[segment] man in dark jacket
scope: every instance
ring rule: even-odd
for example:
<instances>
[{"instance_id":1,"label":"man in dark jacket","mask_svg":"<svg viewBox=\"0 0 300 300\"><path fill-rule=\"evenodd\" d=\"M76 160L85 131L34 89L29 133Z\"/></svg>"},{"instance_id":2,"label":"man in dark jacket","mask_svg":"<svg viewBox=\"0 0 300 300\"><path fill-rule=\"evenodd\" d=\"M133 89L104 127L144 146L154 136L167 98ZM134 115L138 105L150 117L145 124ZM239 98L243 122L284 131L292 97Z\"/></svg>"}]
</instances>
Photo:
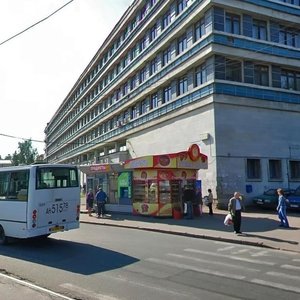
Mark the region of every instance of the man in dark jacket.
<instances>
[{"instance_id":1,"label":"man in dark jacket","mask_svg":"<svg viewBox=\"0 0 300 300\"><path fill-rule=\"evenodd\" d=\"M101 187L100 187L97 192L95 198L96 198L98 213L98 218L104 216L105 212L105 205L107 198L107 194L103 191Z\"/></svg>"}]
</instances>

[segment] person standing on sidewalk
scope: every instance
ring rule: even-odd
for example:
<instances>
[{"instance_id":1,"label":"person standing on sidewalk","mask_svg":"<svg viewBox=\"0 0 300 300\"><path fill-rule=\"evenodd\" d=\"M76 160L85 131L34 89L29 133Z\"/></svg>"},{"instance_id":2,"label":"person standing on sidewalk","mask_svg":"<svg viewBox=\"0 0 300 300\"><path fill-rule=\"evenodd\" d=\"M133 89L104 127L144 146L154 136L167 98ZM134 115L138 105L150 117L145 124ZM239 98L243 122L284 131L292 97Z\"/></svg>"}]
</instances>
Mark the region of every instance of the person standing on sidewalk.
<instances>
[{"instance_id":1,"label":"person standing on sidewalk","mask_svg":"<svg viewBox=\"0 0 300 300\"><path fill-rule=\"evenodd\" d=\"M229 200L228 207L228 209L232 217L234 229L234 233L237 234L241 234L242 232L240 231L242 218L241 213L243 209L244 211L244 204L242 200L241 202L241 195L239 192L235 192L233 197Z\"/></svg>"},{"instance_id":2,"label":"person standing on sidewalk","mask_svg":"<svg viewBox=\"0 0 300 300\"><path fill-rule=\"evenodd\" d=\"M99 218L105 215L105 205L107 198L107 194L103 191L101 187L99 187L98 192L96 194L96 198L98 214L98 218Z\"/></svg>"},{"instance_id":3,"label":"person standing on sidewalk","mask_svg":"<svg viewBox=\"0 0 300 300\"><path fill-rule=\"evenodd\" d=\"M278 226L282 227L289 228L289 224L286 213L286 209L288 200L284 197L284 193L283 189L279 188L277 191L279 197L278 198L278 203L277 208L278 216L280 220L280 225Z\"/></svg>"},{"instance_id":4,"label":"person standing on sidewalk","mask_svg":"<svg viewBox=\"0 0 300 300\"><path fill-rule=\"evenodd\" d=\"M89 216L92 216L91 212L92 214L92 212L94 200L94 194L92 190L93 189L89 189L89 191L86 196L86 202Z\"/></svg>"},{"instance_id":5,"label":"person standing on sidewalk","mask_svg":"<svg viewBox=\"0 0 300 300\"><path fill-rule=\"evenodd\" d=\"M209 215L213 215L213 211L212 207L213 203L213 197L212 190L210 189L208 189L208 194L207 198L208 196L208 200L207 204L208 203L207 205L209 209Z\"/></svg>"}]
</instances>

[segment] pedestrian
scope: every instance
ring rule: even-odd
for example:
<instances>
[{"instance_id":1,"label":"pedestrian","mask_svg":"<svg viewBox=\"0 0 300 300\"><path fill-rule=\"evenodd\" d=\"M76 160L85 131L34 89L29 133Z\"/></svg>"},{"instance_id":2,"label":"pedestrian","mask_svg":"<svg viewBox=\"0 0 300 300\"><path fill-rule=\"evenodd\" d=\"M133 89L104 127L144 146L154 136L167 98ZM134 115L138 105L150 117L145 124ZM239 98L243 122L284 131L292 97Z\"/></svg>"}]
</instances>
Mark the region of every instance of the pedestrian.
<instances>
[{"instance_id":1,"label":"pedestrian","mask_svg":"<svg viewBox=\"0 0 300 300\"><path fill-rule=\"evenodd\" d=\"M195 191L192 187L188 186L185 186L183 194L183 200L185 207L186 205L186 210L184 210L186 213L186 218L188 219L192 219L193 217L193 204L195 200Z\"/></svg>"},{"instance_id":2,"label":"pedestrian","mask_svg":"<svg viewBox=\"0 0 300 300\"><path fill-rule=\"evenodd\" d=\"M92 216L92 213L91 215L92 211L94 202L94 194L92 190L93 189L89 189L89 191L86 196L86 202L89 216Z\"/></svg>"},{"instance_id":3,"label":"pedestrian","mask_svg":"<svg viewBox=\"0 0 300 300\"><path fill-rule=\"evenodd\" d=\"M284 190L280 188L276 190L278 191L277 192L279 197L278 198L278 203L277 208L278 216L280 220L280 225L278 226L282 227L289 228L289 224L286 213L286 209L288 201L284 196Z\"/></svg>"},{"instance_id":4,"label":"pedestrian","mask_svg":"<svg viewBox=\"0 0 300 300\"><path fill-rule=\"evenodd\" d=\"M242 232L240 231L242 219L241 213L244 208L244 204L242 200L241 199L241 195L239 192L235 192L233 197L229 200L228 207L229 212L232 216L232 218L234 229L234 233L237 234L241 234Z\"/></svg>"},{"instance_id":5,"label":"pedestrian","mask_svg":"<svg viewBox=\"0 0 300 300\"><path fill-rule=\"evenodd\" d=\"M208 193L207 198L208 196L207 205L209 209L209 215L213 215L213 211L212 207L213 203L213 197L212 190L210 189L208 189Z\"/></svg>"},{"instance_id":6,"label":"pedestrian","mask_svg":"<svg viewBox=\"0 0 300 300\"><path fill-rule=\"evenodd\" d=\"M97 212L98 218L99 218L105 215L105 204L107 200L107 194L103 191L101 187L99 187L95 197L96 197L97 207Z\"/></svg>"},{"instance_id":7,"label":"pedestrian","mask_svg":"<svg viewBox=\"0 0 300 300\"><path fill-rule=\"evenodd\" d=\"M195 199L195 205L197 205L199 210L199 215L202 215L202 211L203 205L202 195L201 188L197 188L196 190Z\"/></svg>"}]
</instances>

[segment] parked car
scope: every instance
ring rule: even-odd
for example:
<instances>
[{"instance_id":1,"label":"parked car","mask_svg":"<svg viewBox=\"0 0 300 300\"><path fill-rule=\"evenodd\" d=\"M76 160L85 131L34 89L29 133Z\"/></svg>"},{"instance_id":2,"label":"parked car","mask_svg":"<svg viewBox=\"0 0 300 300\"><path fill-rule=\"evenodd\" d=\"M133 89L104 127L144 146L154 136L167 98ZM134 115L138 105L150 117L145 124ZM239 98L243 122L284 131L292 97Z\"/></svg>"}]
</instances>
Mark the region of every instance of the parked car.
<instances>
[{"instance_id":1,"label":"parked car","mask_svg":"<svg viewBox=\"0 0 300 300\"><path fill-rule=\"evenodd\" d=\"M288 201L288 207L291 209L300 209L300 187L298 187L293 194L292 194L287 197Z\"/></svg>"},{"instance_id":2,"label":"parked car","mask_svg":"<svg viewBox=\"0 0 300 300\"><path fill-rule=\"evenodd\" d=\"M278 198L277 189L270 189L266 191L261 195L257 195L259 196L254 197L253 202L258 206L264 207L265 208L269 208L276 209L278 202ZM283 189L285 194L285 197L289 199L290 201L291 195L295 194L295 190L286 188L287 189ZM299 195L300 195L300 187L299 189ZM299 200L300 200L300 196L299 196Z\"/></svg>"}]
</instances>

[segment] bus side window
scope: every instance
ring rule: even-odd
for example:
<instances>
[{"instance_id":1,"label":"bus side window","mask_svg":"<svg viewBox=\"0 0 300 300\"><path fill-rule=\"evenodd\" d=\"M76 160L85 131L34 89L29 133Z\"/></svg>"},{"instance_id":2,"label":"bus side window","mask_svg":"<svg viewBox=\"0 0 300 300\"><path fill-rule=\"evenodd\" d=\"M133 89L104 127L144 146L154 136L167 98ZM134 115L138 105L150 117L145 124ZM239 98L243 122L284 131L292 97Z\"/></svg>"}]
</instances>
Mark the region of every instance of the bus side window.
<instances>
[{"instance_id":1,"label":"bus side window","mask_svg":"<svg viewBox=\"0 0 300 300\"><path fill-rule=\"evenodd\" d=\"M21 170L19 171L11 172L10 177L9 187L8 194L8 198L11 199L27 200L27 199L28 180L29 176L28 171L25 171Z\"/></svg>"},{"instance_id":2,"label":"bus side window","mask_svg":"<svg viewBox=\"0 0 300 300\"><path fill-rule=\"evenodd\" d=\"M9 173L1 173L0 176L0 199L3 200L7 199L8 186L9 182Z\"/></svg>"}]
</instances>

